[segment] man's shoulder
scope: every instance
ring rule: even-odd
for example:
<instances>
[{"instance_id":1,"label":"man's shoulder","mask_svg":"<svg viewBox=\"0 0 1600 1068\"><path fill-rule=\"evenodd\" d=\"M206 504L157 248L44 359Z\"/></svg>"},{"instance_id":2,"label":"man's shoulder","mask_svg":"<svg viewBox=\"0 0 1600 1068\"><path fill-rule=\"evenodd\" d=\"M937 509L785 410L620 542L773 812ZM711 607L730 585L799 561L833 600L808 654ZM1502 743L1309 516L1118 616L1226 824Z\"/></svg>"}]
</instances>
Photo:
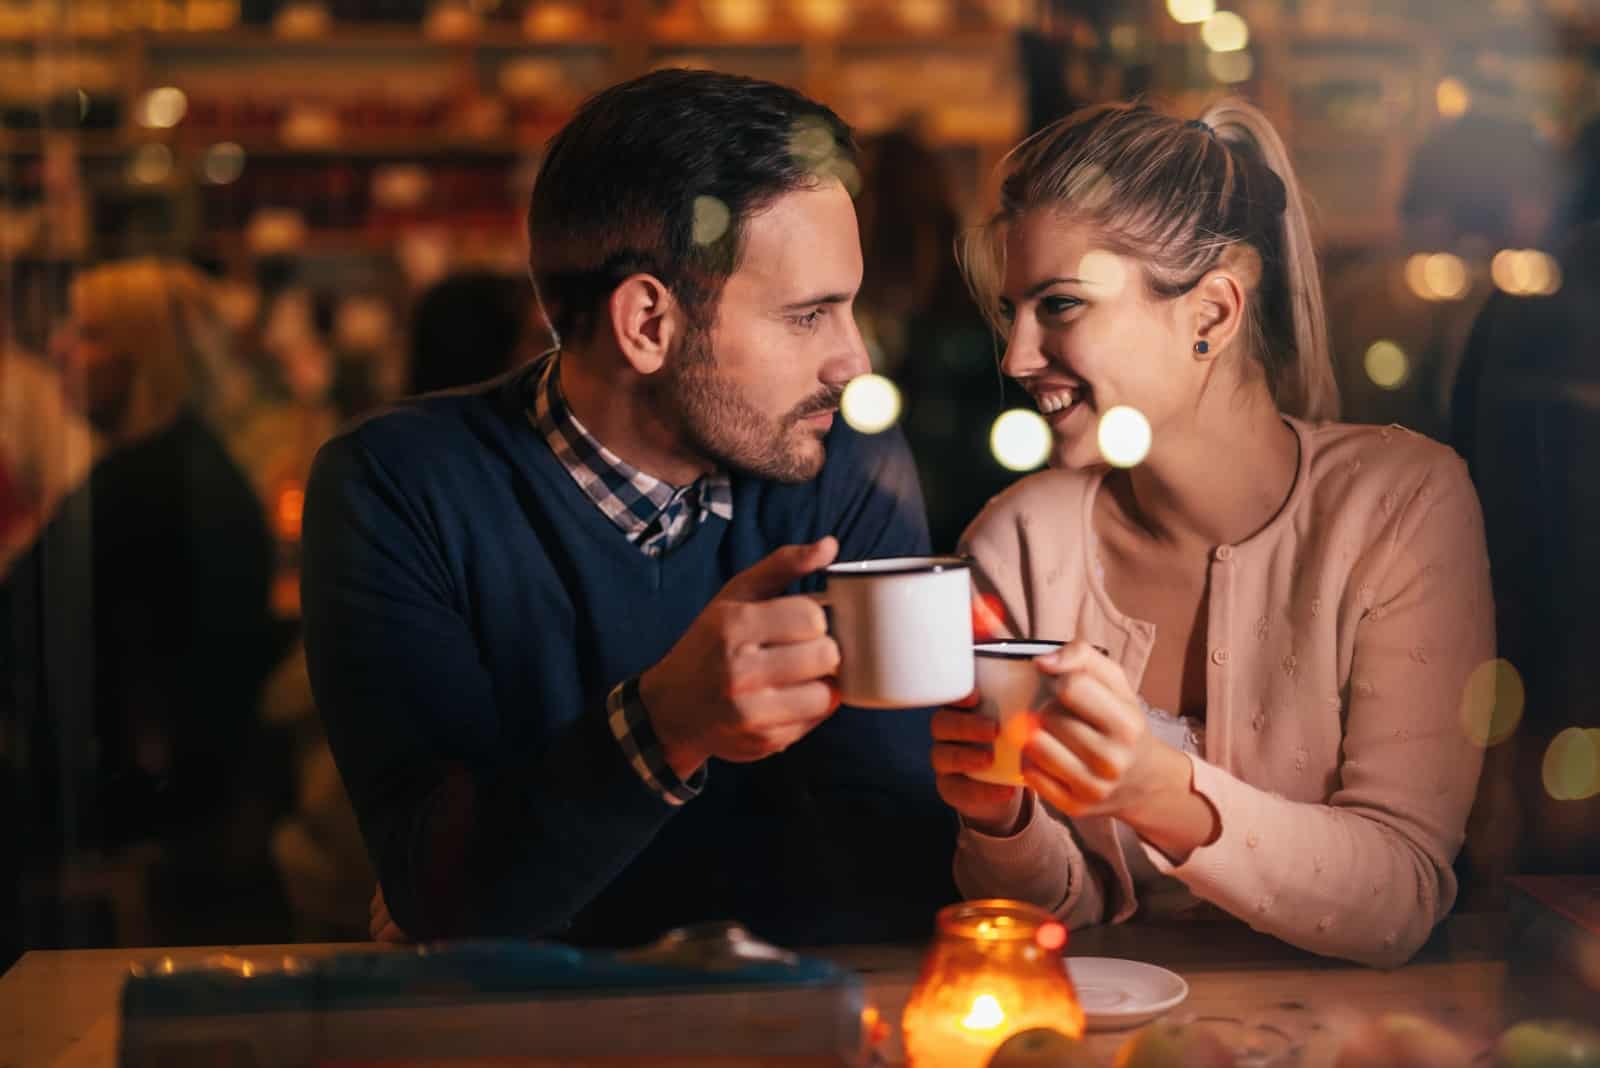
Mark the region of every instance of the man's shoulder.
<instances>
[{"instance_id":1,"label":"man's shoulder","mask_svg":"<svg viewBox=\"0 0 1600 1068\"><path fill-rule=\"evenodd\" d=\"M516 425L515 374L450 391L405 398L358 419L345 426L319 449L318 465L356 461L377 466L396 478L450 470L458 476L473 468L481 468L484 455L503 449Z\"/></svg>"}]
</instances>

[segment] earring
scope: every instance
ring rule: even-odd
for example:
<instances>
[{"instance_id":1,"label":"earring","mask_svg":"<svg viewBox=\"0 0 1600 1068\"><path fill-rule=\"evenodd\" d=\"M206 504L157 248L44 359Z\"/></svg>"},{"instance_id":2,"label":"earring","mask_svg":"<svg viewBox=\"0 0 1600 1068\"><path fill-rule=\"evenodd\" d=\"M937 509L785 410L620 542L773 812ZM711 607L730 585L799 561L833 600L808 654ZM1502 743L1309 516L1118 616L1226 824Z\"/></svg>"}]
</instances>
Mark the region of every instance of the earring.
<instances>
[{"instance_id":1,"label":"earring","mask_svg":"<svg viewBox=\"0 0 1600 1068\"><path fill-rule=\"evenodd\" d=\"M1209 352L1209 343L1205 340L1198 340L1194 347L1194 351L1199 354L1205 354Z\"/></svg>"}]
</instances>

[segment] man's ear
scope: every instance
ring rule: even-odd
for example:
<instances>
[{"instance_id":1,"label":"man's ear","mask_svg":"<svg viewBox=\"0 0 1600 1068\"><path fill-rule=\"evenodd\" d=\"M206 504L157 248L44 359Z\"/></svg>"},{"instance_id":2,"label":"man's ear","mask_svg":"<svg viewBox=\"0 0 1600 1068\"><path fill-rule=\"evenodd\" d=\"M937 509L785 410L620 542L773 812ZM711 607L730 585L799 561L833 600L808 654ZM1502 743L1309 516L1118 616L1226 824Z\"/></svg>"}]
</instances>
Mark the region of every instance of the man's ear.
<instances>
[{"instance_id":1,"label":"man's ear","mask_svg":"<svg viewBox=\"0 0 1600 1068\"><path fill-rule=\"evenodd\" d=\"M668 288L655 275L638 273L625 278L613 291L607 305L611 328L619 350L635 371L642 375L654 374L661 369L682 327L682 309Z\"/></svg>"}]
</instances>

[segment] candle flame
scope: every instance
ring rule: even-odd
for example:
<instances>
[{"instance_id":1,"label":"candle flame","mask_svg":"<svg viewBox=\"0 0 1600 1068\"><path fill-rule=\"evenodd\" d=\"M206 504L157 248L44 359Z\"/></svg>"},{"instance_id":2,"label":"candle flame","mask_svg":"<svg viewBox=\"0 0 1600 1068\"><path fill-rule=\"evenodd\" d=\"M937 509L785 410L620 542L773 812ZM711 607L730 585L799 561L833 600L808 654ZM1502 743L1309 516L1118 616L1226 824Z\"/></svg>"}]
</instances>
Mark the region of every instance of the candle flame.
<instances>
[{"instance_id":1,"label":"candle flame","mask_svg":"<svg viewBox=\"0 0 1600 1068\"><path fill-rule=\"evenodd\" d=\"M961 1022L962 1026L970 1030L981 1031L993 1030L1005 1022L1005 1013L996 998L988 994L977 995L968 1014Z\"/></svg>"}]
</instances>

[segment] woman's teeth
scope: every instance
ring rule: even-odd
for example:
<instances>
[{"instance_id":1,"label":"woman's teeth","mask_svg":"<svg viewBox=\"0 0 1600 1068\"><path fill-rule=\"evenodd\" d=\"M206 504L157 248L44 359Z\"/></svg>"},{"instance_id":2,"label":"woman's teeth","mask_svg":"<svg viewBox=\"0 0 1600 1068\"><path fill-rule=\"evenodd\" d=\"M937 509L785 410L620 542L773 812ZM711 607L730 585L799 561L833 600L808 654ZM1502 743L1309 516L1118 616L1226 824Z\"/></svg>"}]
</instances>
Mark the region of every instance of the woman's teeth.
<instances>
[{"instance_id":1,"label":"woman's teeth","mask_svg":"<svg viewBox=\"0 0 1600 1068\"><path fill-rule=\"evenodd\" d=\"M1037 405L1041 413L1047 415L1063 411L1071 407L1079 398L1079 390L1068 389L1037 395Z\"/></svg>"}]
</instances>

